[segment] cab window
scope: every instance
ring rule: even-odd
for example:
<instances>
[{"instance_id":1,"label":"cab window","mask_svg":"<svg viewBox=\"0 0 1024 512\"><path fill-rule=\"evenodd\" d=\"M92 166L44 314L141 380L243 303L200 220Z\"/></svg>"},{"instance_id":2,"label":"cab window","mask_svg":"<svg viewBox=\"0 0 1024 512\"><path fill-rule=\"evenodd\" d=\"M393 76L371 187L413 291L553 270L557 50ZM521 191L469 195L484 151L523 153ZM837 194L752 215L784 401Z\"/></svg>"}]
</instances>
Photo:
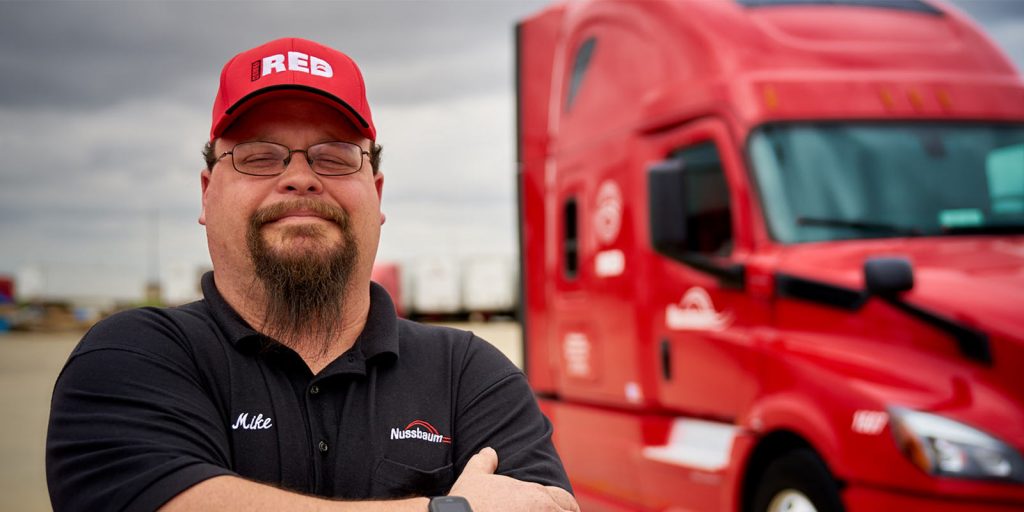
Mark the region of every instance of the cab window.
<instances>
[{"instance_id":1,"label":"cab window","mask_svg":"<svg viewBox=\"0 0 1024 512\"><path fill-rule=\"evenodd\" d=\"M581 86L585 74L589 67L596 43L596 38L592 37L585 40L578 49L573 60L569 86L564 103L564 111L569 112L572 107Z\"/></svg>"},{"instance_id":2,"label":"cab window","mask_svg":"<svg viewBox=\"0 0 1024 512\"><path fill-rule=\"evenodd\" d=\"M562 259L563 267L563 275L568 279L575 279L578 273L579 263L579 244L577 210L577 203L575 198L571 198L566 200L563 206L563 255Z\"/></svg>"},{"instance_id":3,"label":"cab window","mask_svg":"<svg viewBox=\"0 0 1024 512\"><path fill-rule=\"evenodd\" d=\"M672 156L683 160L686 170L685 174L687 197L686 227L688 251L708 256L728 256L732 251L733 239L729 193L718 149L713 142L704 142L675 151Z\"/></svg>"}]
</instances>

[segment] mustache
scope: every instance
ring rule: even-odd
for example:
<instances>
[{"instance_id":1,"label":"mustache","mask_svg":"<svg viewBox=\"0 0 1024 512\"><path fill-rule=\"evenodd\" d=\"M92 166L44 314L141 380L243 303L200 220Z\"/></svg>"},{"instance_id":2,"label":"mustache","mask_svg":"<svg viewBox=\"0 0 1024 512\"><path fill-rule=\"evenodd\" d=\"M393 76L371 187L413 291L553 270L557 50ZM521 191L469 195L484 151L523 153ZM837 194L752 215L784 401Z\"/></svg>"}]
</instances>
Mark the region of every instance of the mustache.
<instances>
[{"instance_id":1,"label":"mustache","mask_svg":"<svg viewBox=\"0 0 1024 512\"><path fill-rule=\"evenodd\" d=\"M301 211L311 212L324 219L331 221L340 226L345 227L347 218L345 213L341 208L318 201L307 199L295 199L280 202L260 208L252 215L251 224L257 228L285 217L294 212Z\"/></svg>"}]
</instances>

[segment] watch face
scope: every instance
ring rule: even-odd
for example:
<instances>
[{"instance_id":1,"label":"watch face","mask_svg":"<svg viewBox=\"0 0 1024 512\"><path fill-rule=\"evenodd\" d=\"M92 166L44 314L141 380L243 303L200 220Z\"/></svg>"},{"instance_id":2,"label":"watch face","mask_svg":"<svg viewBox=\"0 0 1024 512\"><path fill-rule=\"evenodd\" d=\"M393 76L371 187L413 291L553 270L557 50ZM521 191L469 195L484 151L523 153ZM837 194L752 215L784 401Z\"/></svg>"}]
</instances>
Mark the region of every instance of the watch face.
<instances>
[{"instance_id":1,"label":"watch face","mask_svg":"<svg viewBox=\"0 0 1024 512\"><path fill-rule=\"evenodd\" d=\"M473 512L465 499L460 497L436 497L431 499L429 508L430 512Z\"/></svg>"}]
</instances>

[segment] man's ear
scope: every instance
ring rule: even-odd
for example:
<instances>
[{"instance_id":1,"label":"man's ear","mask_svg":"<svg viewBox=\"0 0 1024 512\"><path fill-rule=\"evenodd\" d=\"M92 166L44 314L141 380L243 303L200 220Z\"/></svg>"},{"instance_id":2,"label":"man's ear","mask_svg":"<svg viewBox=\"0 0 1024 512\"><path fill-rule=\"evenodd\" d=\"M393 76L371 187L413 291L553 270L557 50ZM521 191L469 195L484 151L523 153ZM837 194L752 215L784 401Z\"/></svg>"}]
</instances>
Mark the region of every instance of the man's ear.
<instances>
[{"instance_id":1,"label":"man's ear","mask_svg":"<svg viewBox=\"0 0 1024 512\"><path fill-rule=\"evenodd\" d=\"M374 176L375 186L378 198L378 202L380 206L382 198L382 193L384 181L384 177L382 172L378 171ZM385 224L386 218L385 214L381 209L380 214L380 221L381 225Z\"/></svg>"},{"instance_id":2,"label":"man's ear","mask_svg":"<svg viewBox=\"0 0 1024 512\"><path fill-rule=\"evenodd\" d=\"M205 217L207 201L207 192L213 172L208 169L203 169L200 174L201 188L201 212L198 220L201 225L206 225L206 219Z\"/></svg>"}]
</instances>

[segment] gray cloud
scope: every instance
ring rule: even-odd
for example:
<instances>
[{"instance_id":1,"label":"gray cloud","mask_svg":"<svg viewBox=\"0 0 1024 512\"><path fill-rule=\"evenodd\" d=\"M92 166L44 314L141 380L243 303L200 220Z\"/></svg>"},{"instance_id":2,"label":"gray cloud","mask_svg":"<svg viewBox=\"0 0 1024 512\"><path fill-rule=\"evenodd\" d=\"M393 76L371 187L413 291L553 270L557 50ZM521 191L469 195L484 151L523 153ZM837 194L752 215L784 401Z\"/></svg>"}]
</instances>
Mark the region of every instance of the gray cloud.
<instances>
[{"instance_id":1,"label":"gray cloud","mask_svg":"<svg viewBox=\"0 0 1024 512\"><path fill-rule=\"evenodd\" d=\"M414 1L338 2L45 2L0 2L0 69L11 70L0 83L0 105L12 108L100 108L124 101L155 96L206 103L211 102L220 66L235 53L274 38L288 36L307 37L348 52L362 64L367 75L381 78L371 84L379 102L408 102L472 94L505 86L510 73L494 53L513 37L511 21L536 9L538 2L486 1L418 2ZM466 71L466 63L483 63L483 68Z\"/></svg>"},{"instance_id":2,"label":"gray cloud","mask_svg":"<svg viewBox=\"0 0 1024 512\"><path fill-rule=\"evenodd\" d=\"M303 36L349 52L362 66L383 142L388 145L385 205L391 216L383 235L382 258L402 259L412 240L429 253L453 246L433 243L437 230L459 219L479 218L454 235L468 251L486 246L503 253L511 250L514 226L507 222L512 212L512 43L514 21L538 9L544 2L498 1L249 2L41 2L0 2L0 155L0 241L0 273L42 266L45 275L62 277L102 273L111 290L135 289L154 264L147 244L159 238L161 272L209 265L202 228L198 225L200 148L205 139L220 66L236 53L277 37ZM63 283L63 290L95 286L95 279ZM461 137L471 143L454 154L451 142ZM159 237L154 233L153 214L159 214Z\"/></svg>"},{"instance_id":3,"label":"gray cloud","mask_svg":"<svg viewBox=\"0 0 1024 512\"><path fill-rule=\"evenodd\" d=\"M971 15L974 19L985 25L998 21L1016 18L1024 15L1024 3L1016 0L951 0L952 4Z\"/></svg>"}]
</instances>

